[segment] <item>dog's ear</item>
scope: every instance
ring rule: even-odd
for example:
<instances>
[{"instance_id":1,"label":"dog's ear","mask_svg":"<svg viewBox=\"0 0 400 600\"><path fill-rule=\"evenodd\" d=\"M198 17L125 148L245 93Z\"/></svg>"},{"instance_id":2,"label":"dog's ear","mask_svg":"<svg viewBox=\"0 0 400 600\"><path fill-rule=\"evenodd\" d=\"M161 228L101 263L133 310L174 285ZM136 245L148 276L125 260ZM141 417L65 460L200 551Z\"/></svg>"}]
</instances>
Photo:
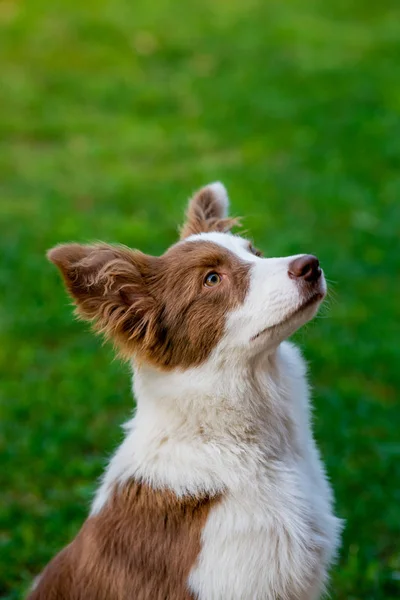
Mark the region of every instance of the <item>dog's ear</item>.
<instances>
[{"instance_id":1,"label":"dog's ear","mask_svg":"<svg viewBox=\"0 0 400 600\"><path fill-rule=\"evenodd\" d=\"M238 224L238 219L228 217L228 213L229 201L226 189L223 184L219 182L215 182L204 187L197 192L190 200L186 214L186 220L180 232L180 239L184 239L190 235L214 231L225 232L229 231L232 227Z\"/></svg>"},{"instance_id":2,"label":"dog's ear","mask_svg":"<svg viewBox=\"0 0 400 600\"><path fill-rule=\"evenodd\" d=\"M58 245L48 252L48 257L60 270L66 286L76 305L76 312L79 317L93 322L96 330L104 333L105 337L113 339L125 355L131 355L137 345L145 345L154 334L158 316L157 303L149 292L147 282L152 274L152 265L157 259L121 246L112 246L105 244L86 245L74 244Z\"/></svg>"}]
</instances>

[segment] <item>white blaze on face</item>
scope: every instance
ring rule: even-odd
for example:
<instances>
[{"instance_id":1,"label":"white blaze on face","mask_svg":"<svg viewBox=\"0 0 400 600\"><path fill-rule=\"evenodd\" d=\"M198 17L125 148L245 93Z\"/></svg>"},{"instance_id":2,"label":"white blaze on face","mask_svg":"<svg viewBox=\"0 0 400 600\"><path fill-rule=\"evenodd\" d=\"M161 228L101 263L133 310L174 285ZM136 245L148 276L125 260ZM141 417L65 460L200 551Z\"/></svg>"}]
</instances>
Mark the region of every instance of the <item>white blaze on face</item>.
<instances>
[{"instance_id":1,"label":"white blaze on face","mask_svg":"<svg viewBox=\"0 0 400 600\"><path fill-rule=\"evenodd\" d=\"M250 277L250 287L244 303L227 316L226 329L222 344L224 348L230 349L252 345L258 347L276 346L314 316L320 303L326 292L326 284L323 275L315 283L307 283L300 279L291 278L288 273L290 263L301 255L277 258L262 258L251 253L248 240L231 234L213 232L191 236L186 241L210 241L223 247L251 266Z\"/></svg>"}]
</instances>

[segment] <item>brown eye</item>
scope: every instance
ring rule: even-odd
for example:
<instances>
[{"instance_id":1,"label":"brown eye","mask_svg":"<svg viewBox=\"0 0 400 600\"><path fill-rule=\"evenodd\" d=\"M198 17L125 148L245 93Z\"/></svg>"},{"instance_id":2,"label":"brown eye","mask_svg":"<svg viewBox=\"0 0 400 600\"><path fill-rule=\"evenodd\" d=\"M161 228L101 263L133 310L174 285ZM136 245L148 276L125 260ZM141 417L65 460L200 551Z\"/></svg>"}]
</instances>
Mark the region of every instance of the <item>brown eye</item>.
<instances>
[{"instance_id":1,"label":"brown eye","mask_svg":"<svg viewBox=\"0 0 400 600\"><path fill-rule=\"evenodd\" d=\"M262 256L262 252L257 249L250 243L249 246L249 251L256 256L260 257Z\"/></svg>"},{"instance_id":2,"label":"brown eye","mask_svg":"<svg viewBox=\"0 0 400 600\"><path fill-rule=\"evenodd\" d=\"M204 282L204 285L208 287L214 287L218 285L222 280L221 276L217 273L216 272L212 272L207 275Z\"/></svg>"}]
</instances>

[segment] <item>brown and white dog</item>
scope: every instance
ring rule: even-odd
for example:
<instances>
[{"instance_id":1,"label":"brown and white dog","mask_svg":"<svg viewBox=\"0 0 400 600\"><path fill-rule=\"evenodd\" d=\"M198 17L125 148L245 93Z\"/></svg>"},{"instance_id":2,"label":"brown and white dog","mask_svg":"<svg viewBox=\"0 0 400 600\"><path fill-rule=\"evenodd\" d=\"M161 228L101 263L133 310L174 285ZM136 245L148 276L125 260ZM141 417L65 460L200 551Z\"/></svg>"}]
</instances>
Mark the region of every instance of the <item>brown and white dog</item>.
<instances>
[{"instance_id":1,"label":"brown and white dog","mask_svg":"<svg viewBox=\"0 0 400 600\"><path fill-rule=\"evenodd\" d=\"M317 258L307 255L264 259L248 240L228 232L235 221L227 216L228 200L224 185L215 182L199 191L190 202L180 240L159 258L120 246L66 244L51 249L48 257L60 270L81 318L93 321L96 329L115 342L121 353L133 363L136 416L126 425L126 437L108 466L89 515L75 539L48 564L31 594L30 600L312 600L320 597L326 584L328 568L338 546L341 525L332 512L332 494L311 432L308 388L304 363L297 349L285 339L314 316L327 288Z\"/></svg>"}]
</instances>

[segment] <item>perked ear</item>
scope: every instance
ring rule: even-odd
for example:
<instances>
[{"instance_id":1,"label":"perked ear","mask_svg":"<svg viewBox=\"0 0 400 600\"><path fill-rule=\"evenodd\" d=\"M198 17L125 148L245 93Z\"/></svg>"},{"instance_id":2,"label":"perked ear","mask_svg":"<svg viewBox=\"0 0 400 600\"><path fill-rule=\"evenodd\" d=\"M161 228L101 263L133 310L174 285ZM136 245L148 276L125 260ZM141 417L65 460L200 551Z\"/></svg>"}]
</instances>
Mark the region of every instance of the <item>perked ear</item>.
<instances>
[{"instance_id":1,"label":"perked ear","mask_svg":"<svg viewBox=\"0 0 400 600\"><path fill-rule=\"evenodd\" d=\"M186 221L181 229L180 236L181 240L191 235L212 231L227 232L234 226L238 224L238 219L228 217L228 213L229 201L226 189L223 184L219 182L215 182L208 185L199 190L190 200L186 214Z\"/></svg>"},{"instance_id":2,"label":"perked ear","mask_svg":"<svg viewBox=\"0 0 400 600\"><path fill-rule=\"evenodd\" d=\"M67 288L76 305L76 313L80 318L94 322L95 329L105 334L105 338L111 338L118 344L123 355L130 356L134 350L135 344L145 345L153 334L157 321L157 308L155 300L148 292L146 280L151 275L154 258L121 246L112 246L105 244L86 245L66 244L55 247L48 252L48 257L60 270Z\"/></svg>"}]
</instances>

